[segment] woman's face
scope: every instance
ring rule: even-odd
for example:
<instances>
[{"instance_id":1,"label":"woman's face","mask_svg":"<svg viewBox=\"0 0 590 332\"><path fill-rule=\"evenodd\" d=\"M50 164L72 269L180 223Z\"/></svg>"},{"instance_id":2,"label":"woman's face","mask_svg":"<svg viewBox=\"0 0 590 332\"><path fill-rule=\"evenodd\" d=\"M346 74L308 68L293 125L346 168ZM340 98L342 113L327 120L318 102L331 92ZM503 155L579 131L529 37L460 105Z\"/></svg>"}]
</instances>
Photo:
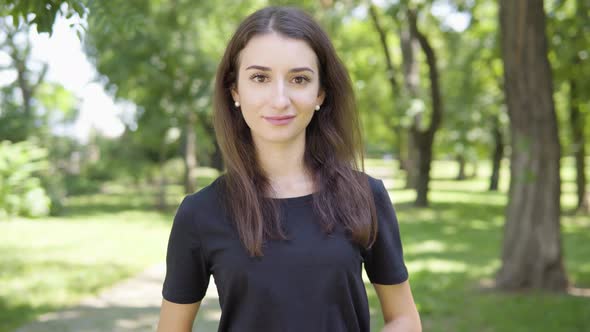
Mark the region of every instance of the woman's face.
<instances>
[{"instance_id":1,"label":"woman's face","mask_svg":"<svg viewBox=\"0 0 590 332\"><path fill-rule=\"evenodd\" d=\"M324 99L324 93L320 88L320 81L318 63L316 55L306 42L300 40L287 38L274 33L270 33L253 37L240 53L238 78L236 86L231 90L233 99L240 103L240 109L245 120L251 131L255 144L264 143L290 143L305 139L305 129L313 117L316 105L321 105Z\"/></svg>"}]
</instances>

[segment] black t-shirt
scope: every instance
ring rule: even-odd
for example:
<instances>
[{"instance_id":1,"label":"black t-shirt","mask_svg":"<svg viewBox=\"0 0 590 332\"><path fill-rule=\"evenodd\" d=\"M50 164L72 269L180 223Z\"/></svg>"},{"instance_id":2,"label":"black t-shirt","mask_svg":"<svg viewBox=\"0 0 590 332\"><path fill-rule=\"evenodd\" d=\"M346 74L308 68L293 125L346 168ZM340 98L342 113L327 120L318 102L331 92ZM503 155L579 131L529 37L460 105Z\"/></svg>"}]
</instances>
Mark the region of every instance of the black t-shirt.
<instances>
[{"instance_id":1,"label":"black t-shirt","mask_svg":"<svg viewBox=\"0 0 590 332\"><path fill-rule=\"evenodd\" d=\"M278 199L284 219L283 225L289 241L270 241L264 246L264 257L251 258L241 243L237 232L226 215L219 196L219 178L197 193L186 196L176 212L168 244L166 276L163 287L163 297L170 302L185 304L201 301L205 294L212 273L218 292L222 312L218 331L308 331L370 331L368 299L362 277L362 263L371 282L379 284L398 284L408 279L408 273L404 263L397 218L387 192L382 181L369 177L376 204L378 220L378 235L375 243L368 251L350 241L340 225L332 235L325 235L315 219L312 207L312 195L290 198Z\"/></svg>"}]
</instances>

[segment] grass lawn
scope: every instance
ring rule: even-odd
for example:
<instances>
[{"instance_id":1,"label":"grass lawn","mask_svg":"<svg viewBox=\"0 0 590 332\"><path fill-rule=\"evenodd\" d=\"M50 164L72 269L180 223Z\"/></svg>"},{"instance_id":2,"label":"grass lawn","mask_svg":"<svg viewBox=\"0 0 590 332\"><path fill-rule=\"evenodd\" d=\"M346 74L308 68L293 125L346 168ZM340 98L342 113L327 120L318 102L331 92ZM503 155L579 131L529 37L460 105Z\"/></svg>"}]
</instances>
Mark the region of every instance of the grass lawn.
<instances>
[{"instance_id":1,"label":"grass lawn","mask_svg":"<svg viewBox=\"0 0 590 332\"><path fill-rule=\"evenodd\" d=\"M405 255L415 299L421 314L424 331L484 331L489 332L548 331L590 331L590 218L586 216L575 216L568 212L575 202L574 176L570 160L564 161L562 176L562 237L566 269L571 282L579 288L586 288L586 297L564 294L534 293L499 293L486 287L499 267L506 200L505 193L487 193L489 167L483 164L479 165L479 177L460 182L452 180L458 171L454 162L437 161L433 170L430 197L432 203L429 208L419 209L412 206L415 195L413 191L403 189L404 182L401 173L393 176L395 168L393 162L375 161L370 160L366 165L384 177L398 215ZM383 326L378 299L371 285L366 284L373 315L373 330L378 331ZM504 169L500 185L501 191L506 192L508 185L508 169Z\"/></svg>"},{"instance_id":2,"label":"grass lawn","mask_svg":"<svg viewBox=\"0 0 590 332\"><path fill-rule=\"evenodd\" d=\"M153 196L132 194L127 190L114 188L112 193L75 197L68 200L66 216L37 219L16 219L0 223L0 331L11 331L15 328L43 313L54 311L75 303L84 297L94 294L118 281L130 277L149 266L164 260L167 240L174 211L182 196L180 187L171 187L168 201L171 207L168 211L158 212L152 208Z\"/></svg>"},{"instance_id":3,"label":"grass lawn","mask_svg":"<svg viewBox=\"0 0 590 332\"><path fill-rule=\"evenodd\" d=\"M412 206L414 192L403 189L402 177L392 161L367 160L368 173L384 179L398 214L406 258L415 298L420 311L425 331L541 331L590 331L590 297L541 293L512 294L490 291L484 287L498 269L504 218L505 194L486 192L489 166L479 164L478 177L459 182L453 180L456 170L456 163L439 161L433 167L429 208L417 209ZM60 309L136 273L148 266L163 260L172 215L182 196L181 188L172 186L169 195L170 211L158 212L152 209L153 193L132 194L126 188L112 188L112 193L75 197L68 202L68 214L62 218L20 219L0 223L0 331L9 331L43 313ZM590 289L590 218L568 214L575 199L571 162L563 164L563 197L562 236L566 268L570 279L577 287ZM367 287L371 307L373 330L378 331L382 324L379 302L369 283ZM499 185L504 192L508 185L506 168Z\"/></svg>"}]
</instances>

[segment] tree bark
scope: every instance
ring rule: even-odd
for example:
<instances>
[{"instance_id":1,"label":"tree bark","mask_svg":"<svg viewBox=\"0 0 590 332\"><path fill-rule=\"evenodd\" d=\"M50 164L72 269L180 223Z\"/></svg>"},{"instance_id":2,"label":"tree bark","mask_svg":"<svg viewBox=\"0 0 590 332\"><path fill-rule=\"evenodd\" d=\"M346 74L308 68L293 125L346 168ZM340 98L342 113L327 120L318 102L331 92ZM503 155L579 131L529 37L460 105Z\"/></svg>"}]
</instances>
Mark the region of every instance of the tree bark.
<instances>
[{"instance_id":1,"label":"tree bark","mask_svg":"<svg viewBox=\"0 0 590 332\"><path fill-rule=\"evenodd\" d=\"M419 94L419 85L420 81L419 68L419 64L417 60L417 54L419 49L419 45L417 40L410 29L402 27L400 30L400 43L402 54L403 66L404 84L411 100L418 98ZM411 131L407 132L407 154L405 158L406 182L405 189L417 189L418 169L416 166L419 157L415 138ZM421 115L416 115L413 121L420 122Z\"/></svg>"},{"instance_id":2,"label":"tree bark","mask_svg":"<svg viewBox=\"0 0 590 332\"><path fill-rule=\"evenodd\" d=\"M495 116L493 124L494 150L492 156L492 173L490 178L490 182L489 191L498 191L501 162L503 158L504 152L504 141L501 128L500 122L497 116L496 118Z\"/></svg>"},{"instance_id":3,"label":"tree bark","mask_svg":"<svg viewBox=\"0 0 590 332\"><path fill-rule=\"evenodd\" d=\"M418 155L418 167L419 175L416 184L416 189L417 195L416 194L415 206L424 207L428 206L428 190L430 178L430 173L432 158L432 149L433 137L424 134L423 132L412 131L417 139Z\"/></svg>"},{"instance_id":4,"label":"tree bark","mask_svg":"<svg viewBox=\"0 0 590 332\"><path fill-rule=\"evenodd\" d=\"M511 175L502 254L502 265L496 277L496 285L502 289L517 289L534 288L556 290L564 290L568 284L563 263L560 230L560 151L553 97L551 70L547 57L547 42L545 34L545 16L542 0L519 1L500 0L500 27L506 98L510 120L511 138Z\"/></svg>"},{"instance_id":5,"label":"tree bark","mask_svg":"<svg viewBox=\"0 0 590 332\"><path fill-rule=\"evenodd\" d=\"M196 135L195 131L196 119L196 114L192 111L188 111L186 117L185 132L184 157L185 172L184 179L184 189L186 194L190 194L196 191L197 166L196 145Z\"/></svg>"},{"instance_id":6,"label":"tree bark","mask_svg":"<svg viewBox=\"0 0 590 332\"><path fill-rule=\"evenodd\" d=\"M474 159L470 162L472 166L471 171L471 173L466 177L470 178L474 178L478 177L478 173L479 167L478 169L479 163L477 159Z\"/></svg>"},{"instance_id":7,"label":"tree bark","mask_svg":"<svg viewBox=\"0 0 590 332\"><path fill-rule=\"evenodd\" d=\"M385 56L387 71L387 77L390 85L392 101L396 101L396 98L399 94L399 85L395 77L395 71L389 49L389 46L387 40L387 35L380 22L377 11L374 5L370 2L369 7L369 13L374 26L378 33L380 42ZM402 126L396 123L394 130L398 137L397 143L397 147L399 163L398 164L400 169L407 169L407 162L404 158L401 138L403 134L404 130ZM392 114L395 114L395 103L391 102Z\"/></svg>"},{"instance_id":8,"label":"tree bark","mask_svg":"<svg viewBox=\"0 0 590 332\"><path fill-rule=\"evenodd\" d=\"M421 48L425 55L429 69L430 90L432 106L432 111L430 125L426 130L422 130L419 121L415 121L411 129L414 138L417 143L418 151L418 168L419 172L416 189L417 193L415 205L423 207L428 206L428 189L430 178L430 172L432 157L432 148L435 134L442 122L443 108L442 97L440 91L439 75L437 67L437 59L434 51L425 35L418 29L416 13L414 10L407 10L407 14L411 32L417 39Z\"/></svg>"},{"instance_id":9,"label":"tree bark","mask_svg":"<svg viewBox=\"0 0 590 332\"><path fill-rule=\"evenodd\" d=\"M456 157L456 158L458 165L458 173L456 177L456 180L462 181L460 180L465 180L466 178L465 170L466 162L465 158L463 154L458 154Z\"/></svg>"},{"instance_id":10,"label":"tree bark","mask_svg":"<svg viewBox=\"0 0 590 332\"><path fill-rule=\"evenodd\" d=\"M590 212L590 195L586 190L585 157L586 154L584 136L584 129L585 122L579 108L578 89L574 78L569 80L570 100L570 122L572 134L572 139L573 153L575 158L576 172L577 199L576 210L582 213L586 213Z\"/></svg>"},{"instance_id":11,"label":"tree bark","mask_svg":"<svg viewBox=\"0 0 590 332\"><path fill-rule=\"evenodd\" d=\"M25 117L22 137L26 139L33 133L35 126L35 116L33 108L33 98L37 89L43 82L48 70L48 64L43 64L40 72L35 81L32 77L32 73L28 65L31 55L32 48L28 39L25 42L25 46L18 46L15 42L19 33L27 35L28 29L18 30L20 29L7 28L6 35L6 40L0 46L6 46L8 54L12 61L12 65L17 73L16 81L21 93L24 118ZM2 27L6 27L4 24Z\"/></svg>"},{"instance_id":12,"label":"tree bark","mask_svg":"<svg viewBox=\"0 0 590 332\"><path fill-rule=\"evenodd\" d=\"M156 206L158 210L162 211L167 208L167 198L166 200L167 192L166 188L168 183L165 172L166 154L167 146L166 148L166 144L163 140L160 145L159 158L158 164L160 172L158 187L158 191L156 199Z\"/></svg>"}]
</instances>

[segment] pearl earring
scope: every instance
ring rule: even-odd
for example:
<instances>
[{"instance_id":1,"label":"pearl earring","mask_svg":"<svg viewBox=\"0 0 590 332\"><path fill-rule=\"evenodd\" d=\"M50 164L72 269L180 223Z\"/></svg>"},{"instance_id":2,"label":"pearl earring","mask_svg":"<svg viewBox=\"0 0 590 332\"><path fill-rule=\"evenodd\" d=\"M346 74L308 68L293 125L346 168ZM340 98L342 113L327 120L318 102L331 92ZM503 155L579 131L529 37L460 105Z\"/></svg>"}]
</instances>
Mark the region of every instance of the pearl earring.
<instances>
[{"instance_id":1,"label":"pearl earring","mask_svg":"<svg viewBox=\"0 0 590 332\"><path fill-rule=\"evenodd\" d=\"M237 101L236 100L234 104L235 106L236 107L240 107L240 103Z\"/></svg>"},{"instance_id":2,"label":"pearl earring","mask_svg":"<svg viewBox=\"0 0 590 332\"><path fill-rule=\"evenodd\" d=\"M315 111L319 111L320 109L320 105L316 105L315 107Z\"/></svg>"}]
</instances>

